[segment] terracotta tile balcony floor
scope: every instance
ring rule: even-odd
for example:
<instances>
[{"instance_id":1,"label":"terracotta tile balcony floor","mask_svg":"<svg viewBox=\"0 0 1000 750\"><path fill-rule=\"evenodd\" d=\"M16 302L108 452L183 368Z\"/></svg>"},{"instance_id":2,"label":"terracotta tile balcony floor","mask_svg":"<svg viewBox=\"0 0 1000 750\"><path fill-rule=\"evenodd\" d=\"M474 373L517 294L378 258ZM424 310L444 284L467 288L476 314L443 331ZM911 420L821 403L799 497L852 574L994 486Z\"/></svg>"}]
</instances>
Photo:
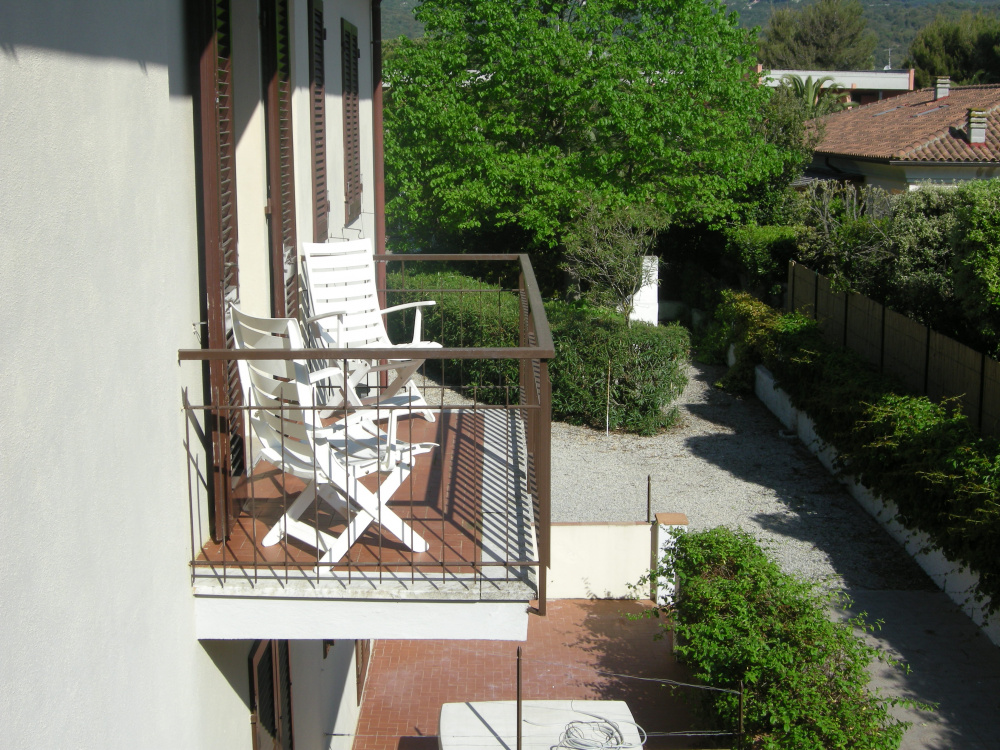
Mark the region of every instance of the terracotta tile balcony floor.
<instances>
[{"instance_id":1,"label":"terracotta tile balcony floor","mask_svg":"<svg viewBox=\"0 0 1000 750\"><path fill-rule=\"evenodd\" d=\"M414 553L375 522L356 540L340 563L316 568L317 548L289 536L271 547L263 547L261 541L306 484L264 462L257 463L251 477L236 489L243 508L226 543L205 543L195 561L196 575L216 576L222 566L228 575L238 571L274 577L290 576L346 579L443 580L487 578L498 581L534 581L536 572L522 562L537 560L533 501L528 489L528 461L523 422L515 410L456 408L439 412L434 423L417 416L399 420L401 440L438 443L432 452L415 457L415 467L387 505L430 544L428 552ZM346 527L346 521L320 499L300 520L336 536ZM361 480L373 492L381 480L376 474ZM511 567L489 564L502 562L522 563Z\"/></svg>"},{"instance_id":2,"label":"terracotta tile balcony floor","mask_svg":"<svg viewBox=\"0 0 1000 750\"><path fill-rule=\"evenodd\" d=\"M711 744L704 738L656 736L664 733L689 731L694 725L688 689L668 687L662 683L625 677L629 676L687 681L688 673L672 658L669 637L654 641L660 622L655 619L627 620L623 613L637 613L651 605L647 602L612 600L561 600L549 602L547 616L531 616L526 643L491 641L384 640L374 642L353 750L437 750L438 720L442 703L516 699L516 650L522 645L522 696L524 700L624 700L637 723L650 734L646 748L677 748L704 747Z\"/></svg>"}]
</instances>

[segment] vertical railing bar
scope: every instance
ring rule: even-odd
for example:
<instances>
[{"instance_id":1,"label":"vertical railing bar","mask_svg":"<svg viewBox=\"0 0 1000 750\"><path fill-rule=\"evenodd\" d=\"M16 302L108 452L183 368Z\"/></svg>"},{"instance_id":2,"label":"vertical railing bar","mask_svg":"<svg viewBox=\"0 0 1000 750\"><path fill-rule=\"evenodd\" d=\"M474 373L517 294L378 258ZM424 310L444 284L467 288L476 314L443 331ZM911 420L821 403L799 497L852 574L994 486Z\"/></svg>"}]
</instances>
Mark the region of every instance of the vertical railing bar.
<instances>
[{"instance_id":1,"label":"vertical railing bar","mask_svg":"<svg viewBox=\"0 0 1000 750\"><path fill-rule=\"evenodd\" d=\"M382 484L379 469L382 467L376 466L376 488L375 493L378 512L378 517L376 520L378 525L377 542L377 573L380 585L382 583L383 567L383 539L384 533L382 523ZM380 463L381 451L379 447L381 444L381 438L376 432L376 458ZM380 410L380 406L376 400L376 417L378 417ZM389 450L387 440L386 450ZM401 530L404 536L406 531ZM405 547L405 538L403 541Z\"/></svg>"},{"instance_id":2,"label":"vertical railing bar","mask_svg":"<svg viewBox=\"0 0 1000 750\"><path fill-rule=\"evenodd\" d=\"M505 409L504 414L506 422L505 427L505 456L519 460L517 456L512 454L512 443L510 432L512 426L510 405L509 390L505 388ZM505 499L505 543L504 548L505 562L509 562L512 558L510 550L510 516L509 509L511 504L508 495ZM505 460L505 482L506 492L511 492L511 460ZM510 567L504 566L505 582L510 582ZM516 513L520 511L515 502L514 509ZM514 497L518 497L518 492L514 489Z\"/></svg>"},{"instance_id":3,"label":"vertical railing bar","mask_svg":"<svg viewBox=\"0 0 1000 750\"><path fill-rule=\"evenodd\" d=\"M322 557L320 543L319 516L318 470L316 453L314 449L313 454L313 465L312 469L313 475L312 487L313 493L313 509L315 521L315 534L316 564L314 569L316 577L316 584L319 585L321 578L321 570L320 561ZM315 431L315 425L319 423L321 417L315 403L313 403L313 413L311 419ZM335 391L331 387L330 396Z\"/></svg>"},{"instance_id":4,"label":"vertical railing bar","mask_svg":"<svg viewBox=\"0 0 1000 750\"><path fill-rule=\"evenodd\" d=\"M281 430L281 443L282 501L282 520L288 512L288 500L286 470L286 451L285 440L286 436L285 423L285 400L283 390L279 387L279 422ZM287 520L284 525L285 532L282 536L282 545L284 564L284 576L286 587L288 582L289 556L287 526Z\"/></svg>"},{"instance_id":5,"label":"vertical railing bar","mask_svg":"<svg viewBox=\"0 0 1000 750\"><path fill-rule=\"evenodd\" d=\"M348 581L349 585L353 583L353 576L352 553L353 545L358 539L351 539L352 521L352 511L350 498L352 489L349 459L349 437L347 428L348 410L348 397L349 379L348 360L346 356L341 360L342 374L344 381L343 396L341 406L343 414L342 420L344 425L344 456L345 480L344 485L346 492L344 497L346 526L344 533L347 537L347 545L345 553Z\"/></svg>"},{"instance_id":6,"label":"vertical railing bar","mask_svg":"<svg viewBox=\"0 0 1000 750\"><path fill-rule=\"evenodd\" d=\"M194 494L192 483L192 451L190 439L190 422L193 417L193 413L187 400L186 391L183 396L185 403L184 410L185 420L185 451L187 455L186 464L188 483L191 553L191 562L196 562L197 558L195 536L196 531ZM191 569L191 582L193 586L196 579L196 566L192 564ZM201 534L200 513L198 514L199 523L197 524L200 538L204 538ZM210 481L210 477L206 477L206 481ZM204 548L202 544L202 554L204 554Z\"/></svg>"},{"instance_id":7,"label":"vertical railing bar","mask_svg":"<svg viewBox=\"0 0 1000 750\"><path fill-rule=\"evenodd\" d=\"M545 584L550 563L550 549L551 507L550 486L551 458L550 454L551 398L551 387L548 375L548 362L539 361L539 377L540 383L539 402L540 412L538 421L539 439L538 452L540 466L536 466L536 476L540 477L539 490L541 497L540 506L542 510L542 537L544 545L540 569L540 614L545 615L547 607L545 596Z\"/></svg>"},{"instance_id":8,"label":"vertical railing bar","mask_svg":"<svg viewBox=\"0 0 1000 750\"><path fill-rule=\"evenodd\" d=\"M247 469L250 493L252 538L253 542L253 573L255 586L259 583L258 545L256 524L257 516L255 489L253 452L253 438L248 439L244 435L245 451L248 458ZM245 404L244 426L250 425L250 404ZM252 430L245 430L247 434ZM252 388L250 392L252 399Z\"/></svg>"}]
</instances>

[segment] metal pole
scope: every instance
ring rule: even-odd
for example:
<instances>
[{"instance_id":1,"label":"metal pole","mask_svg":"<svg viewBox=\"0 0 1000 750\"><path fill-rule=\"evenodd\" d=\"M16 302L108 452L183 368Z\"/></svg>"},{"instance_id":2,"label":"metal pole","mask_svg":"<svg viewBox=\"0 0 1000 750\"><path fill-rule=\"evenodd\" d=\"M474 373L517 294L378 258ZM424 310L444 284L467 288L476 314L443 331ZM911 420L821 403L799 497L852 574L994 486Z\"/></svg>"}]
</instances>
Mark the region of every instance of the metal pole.
<instances>
[{"instance_id":1,"label":"metal pole","mask_svg":"<svg viewBox=\"0 0 1000 750\"><path fill-rule=\"evenodd\" d=\"M652 519L651 506L651 474L647 476L647 523L651 523Z\"/></svg>"},{"instance_id":2,"label":"metal pole","mask_svg":"<svg viewBox=\"0 0 1000 750\"><path fill-rule=\"evenodd\" d=\"M739 727L738 746L741 750L744 746L744 681L740 679L739 686Z\"/></svg>"},{"instance_id":3,"label":"metal pole","mask_svg":"<svg viewBox=\"0 0 1000 750\"><path fill-rule=\"evenodd\" d=\"M521 659L522 653L522 649L518 645L517 652L517 685L516 720L517 724L516 733L516 750L522 750L522 663Z\"/></svg>"}]
</instances>

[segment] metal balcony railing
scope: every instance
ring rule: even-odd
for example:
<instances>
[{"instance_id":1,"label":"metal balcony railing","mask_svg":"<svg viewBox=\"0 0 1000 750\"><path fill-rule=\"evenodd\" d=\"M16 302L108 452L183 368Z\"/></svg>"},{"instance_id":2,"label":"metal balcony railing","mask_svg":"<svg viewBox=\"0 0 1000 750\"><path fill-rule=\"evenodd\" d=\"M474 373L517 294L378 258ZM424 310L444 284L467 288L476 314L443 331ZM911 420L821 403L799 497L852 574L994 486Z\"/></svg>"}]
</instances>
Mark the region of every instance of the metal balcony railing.
<instances>
[{"instance_id":1,"label":"metal balcony railing","mask_svg":"<svg viewBox=\"0 0 1000 750\"><path fill-rule=\"evenodd\" d=\"M437 304L424 310L423 337L441 348L407 348L402 356L425 360L414 380L434 420L411 406L397 408L398 442L435 442L436 448L413 459L412 471L383 504L427 543L427 551L415 552L375 519L335 562L324 558L324 536L345 533L350 514L339 511L286 465L263 460L249 420L254 407L241 404L239 383L232 380L235 360L294 359L313 369L336 364L347 370L353 360L385 361L402 357L399 349L371 348L332 349L319 347L287 351L181 350L180 360L202 363L211 395L203 404L184 403L189 463L192 583L235 589L250 587L311 588L320 596L538 600L544 609L545 569L549 564L550 398L547 363L555 352L534 274L526 255L410 255L375 257L385 269L385 305L429 298ZM309 497L298 521L317 535L284 536L278 543L264 546L265 537L306 490ZM387 322L394 341L412 337L412 313ZM325 424L335 424L351 412L347 408L331 411L323 405L314 407ZM385 427L394 408L376 403L372 412L376 424ZM360 391L376 399L385 377L361 383ZM216 382L208 376L208 363L227 363L211 371L230 373L229 380ZM377 496L381 491L380 474L361 480ZM473 276L499 280L500 284L471 281ZM319 403L324 403L322 385L316 385Z\"/></svg>"}]
</instances>

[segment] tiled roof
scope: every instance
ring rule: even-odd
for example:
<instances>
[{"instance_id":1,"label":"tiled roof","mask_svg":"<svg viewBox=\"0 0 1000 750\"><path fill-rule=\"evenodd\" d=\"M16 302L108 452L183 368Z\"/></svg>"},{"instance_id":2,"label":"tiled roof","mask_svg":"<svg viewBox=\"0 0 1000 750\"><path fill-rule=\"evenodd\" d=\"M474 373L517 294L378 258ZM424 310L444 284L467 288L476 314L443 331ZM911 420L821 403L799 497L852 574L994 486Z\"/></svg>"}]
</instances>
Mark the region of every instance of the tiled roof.
<instances>
[{"instance_id":1,"label":"tiled roof","mask_svg":"<svg viewBox=\"0 0 1000 750\"><path fill-rule=\"evenodd\" d=\"M817 153L897 160L943 163L966 162L1000 162L1000 84L996 85L952 86L948 96L935 100L935 90L931 88L917 90L859 107L831 114L821 119L825 127L823 139L816 148ZM969 145L967 138L967 112L969 108L985 110L987 114L986 140L985 144Z\"/></svg>"}]
</instances>

